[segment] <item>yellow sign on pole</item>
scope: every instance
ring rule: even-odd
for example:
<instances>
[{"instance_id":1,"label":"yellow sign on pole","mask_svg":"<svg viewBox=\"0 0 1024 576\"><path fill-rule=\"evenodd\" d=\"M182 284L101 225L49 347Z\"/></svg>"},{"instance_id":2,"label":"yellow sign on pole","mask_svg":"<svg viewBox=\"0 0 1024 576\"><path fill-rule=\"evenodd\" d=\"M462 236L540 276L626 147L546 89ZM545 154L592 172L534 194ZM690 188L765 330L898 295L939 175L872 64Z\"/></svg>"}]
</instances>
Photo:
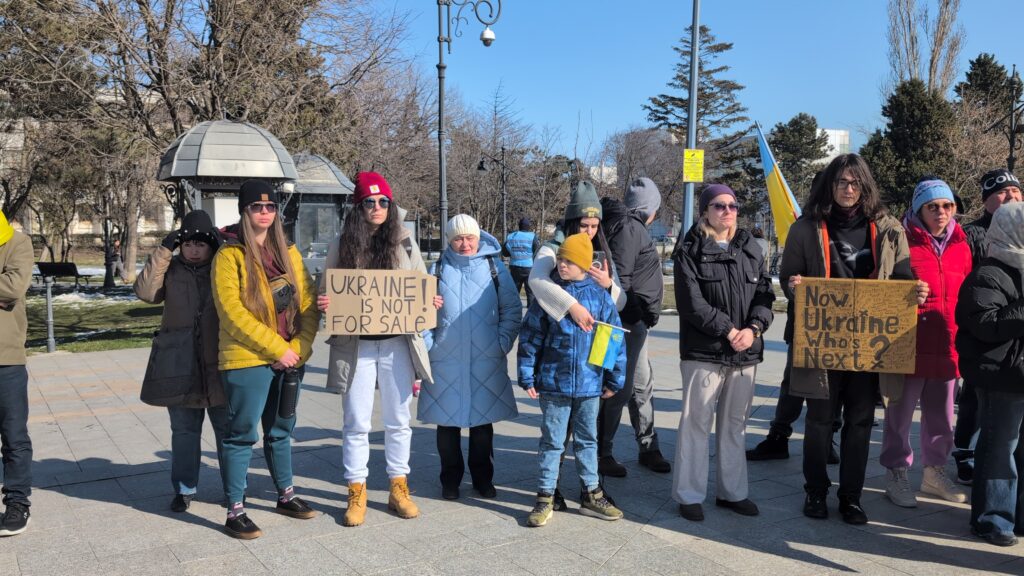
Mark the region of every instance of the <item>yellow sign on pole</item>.
<instances>
[{"instance_id":1,"label":"yellow sign on pole","mask_svg":"<svg viewBox=\"0 0 1024 576\"><path fill-rule=\"evenodd\" d=\"M704 162L704 149L684 149L684 182L691 182L698 183L703 182Z\"/></svg>"}]
</instances>

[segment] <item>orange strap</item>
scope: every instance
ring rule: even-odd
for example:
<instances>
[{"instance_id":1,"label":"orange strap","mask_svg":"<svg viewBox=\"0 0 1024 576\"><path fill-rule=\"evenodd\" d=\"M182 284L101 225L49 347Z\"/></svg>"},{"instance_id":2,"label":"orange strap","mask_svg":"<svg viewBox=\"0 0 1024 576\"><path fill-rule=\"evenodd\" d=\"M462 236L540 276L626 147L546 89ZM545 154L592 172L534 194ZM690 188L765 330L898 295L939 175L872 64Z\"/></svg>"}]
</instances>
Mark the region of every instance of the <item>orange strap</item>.
<instances>
[{"instance_id":1,"label":"orange strap","mask_svg":"<svg viewBox=\"0 0 1024 576\"><path fill-rule=\"evenodd\" d=\"M831 278L830 241L827 225L823 219L821 222L821 233L824 257L825 278ZM877 251L877 227L875 222L871 221L869 225L871 243L871 249L874 265L874 269L870 276L873 279L877 279L879 266Z\"/></svg>"}]
</instances>

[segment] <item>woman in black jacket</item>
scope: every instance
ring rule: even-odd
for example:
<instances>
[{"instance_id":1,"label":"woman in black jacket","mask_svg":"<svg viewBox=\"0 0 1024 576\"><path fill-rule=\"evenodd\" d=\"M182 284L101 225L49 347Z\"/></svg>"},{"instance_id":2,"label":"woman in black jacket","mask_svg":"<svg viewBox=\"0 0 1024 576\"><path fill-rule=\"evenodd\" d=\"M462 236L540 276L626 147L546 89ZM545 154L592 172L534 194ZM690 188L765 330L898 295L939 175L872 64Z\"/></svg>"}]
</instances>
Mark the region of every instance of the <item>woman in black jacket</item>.
<instances>
[{"instance_id":1,"label":"woman in black jacket","mask_svg":"<svg viewBox=\"0 0 1024 576\"><path fill-rule=\"evenodd\" d=\"M749 500L745 452L745 426L754 393L756 366L763 358L763 331L768 328L773 318L771 307L775 298L770 279L763 273L765 255L749 233L736 226L738 207L734 192L726 185L712 184L703 189L699 204L701 219L680 240L674 251L674 286L680 317L680 347L683 399L675 459L673 490L682 516L695 522L703 519L702 503L707 492L708 442L712 420L716 415L717 469L717 505L750 517L759 514L757 506Z\"/></svg>"},{"instance_id":2,"label":"woman in black jacket","mask_svg":"<svg viewBox=\"0 0 1024 576\"><path fill-rule=\"evenodd\" d=\"M984 258L962 285L956 311L956 320L959 327L956 344L960 359L960 368L965 378L975 383L980 431L975 458L975 469L972 488L972 532L995 545L1010 546L1017 543L1016 535L1024 534L1024 491L1019 480L1024 457L1020 444L1024 439L1024 296L1024 203L1006 204L994 215L986 239L988 257Z\"/></svg>"}]
</instances>

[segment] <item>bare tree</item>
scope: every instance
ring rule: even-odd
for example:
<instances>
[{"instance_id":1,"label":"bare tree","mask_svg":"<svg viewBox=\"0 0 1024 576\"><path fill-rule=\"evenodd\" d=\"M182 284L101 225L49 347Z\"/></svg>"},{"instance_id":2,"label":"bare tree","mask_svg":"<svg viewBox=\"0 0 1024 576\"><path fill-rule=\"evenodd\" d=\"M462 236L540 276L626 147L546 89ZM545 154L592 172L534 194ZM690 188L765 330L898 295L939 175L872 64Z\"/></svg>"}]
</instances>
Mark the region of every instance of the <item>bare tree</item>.
<instances>
[{"instance_id":1,"label":"bare tree","mask_svg":"<svg viewBox=\"0 0 1024 576\"><path fill-rule=\"evenodd\" d=\"M892 86L911 79L922 79L930 91L946 94L954 82L957 74L957 61L965 43L965 33L962 26L956 24L961 0L937 0L936 16L932 17L928 5L919 0L889 0L888 7L889 26L888 31L889 53ZM927 42L926 46L921 46L920 35L922 31ZM922 69L923 55L927 61L927 69ZM922 55L923 48L928 54Z\"/></svg>"}]
</instances>

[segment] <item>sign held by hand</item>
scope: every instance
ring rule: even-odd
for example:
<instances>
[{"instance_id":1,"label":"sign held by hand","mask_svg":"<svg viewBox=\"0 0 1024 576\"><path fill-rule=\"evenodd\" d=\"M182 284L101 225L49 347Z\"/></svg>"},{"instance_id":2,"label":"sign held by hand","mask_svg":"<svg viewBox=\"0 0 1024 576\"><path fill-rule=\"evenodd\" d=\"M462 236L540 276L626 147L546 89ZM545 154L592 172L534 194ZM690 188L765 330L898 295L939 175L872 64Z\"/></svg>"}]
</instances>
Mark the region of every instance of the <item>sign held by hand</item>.
<instances>
[{"instance_id":1,"label":"sign held by hand","mask_svg":"<svg viewBox=\"0 0 1024 576\"><path fill-rule=\"evenodd\" d=\"M437 311L432 303L437 291L437 278L419 271L399 270L366 270L328 269L326 273L326 294L330 300L326 313L326 333L333 335L389 335L412 334L436 327L437 323Z\"/></svg>"}]
</instances>

